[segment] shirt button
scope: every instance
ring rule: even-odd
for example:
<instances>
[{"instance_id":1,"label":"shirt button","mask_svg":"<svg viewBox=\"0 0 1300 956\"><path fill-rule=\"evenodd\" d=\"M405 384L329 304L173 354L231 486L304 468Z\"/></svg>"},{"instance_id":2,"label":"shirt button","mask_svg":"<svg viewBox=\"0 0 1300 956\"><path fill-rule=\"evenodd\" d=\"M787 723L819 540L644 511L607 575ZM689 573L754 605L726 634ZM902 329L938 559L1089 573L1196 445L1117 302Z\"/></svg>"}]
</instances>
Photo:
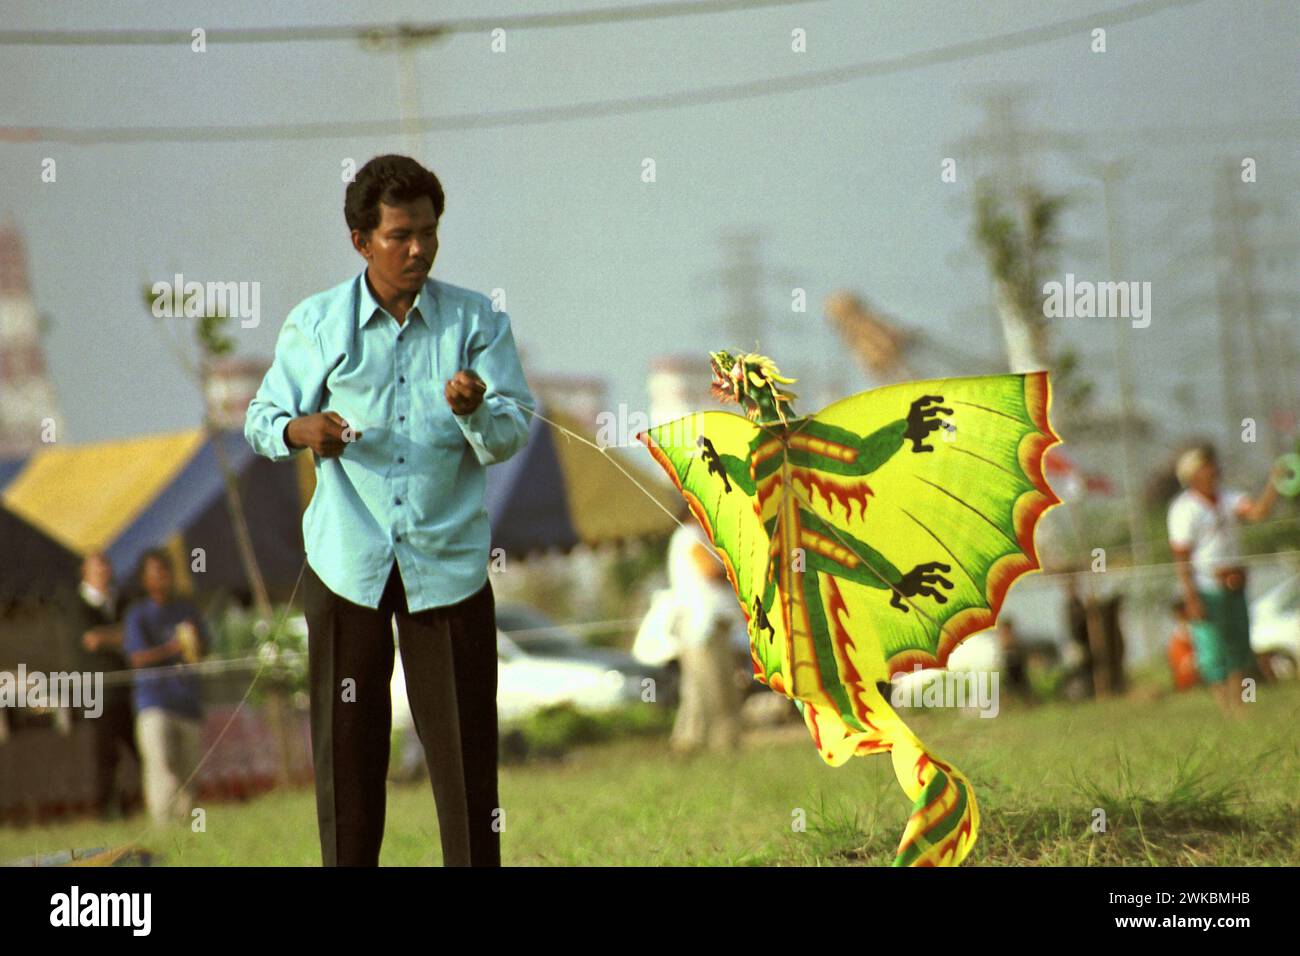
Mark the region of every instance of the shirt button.
<instances>
[{"instance_id":1,"label":"shirt button","mask_svg":"<svg viewBox=\"0 0 1300 956\"><path fill-rule=\"evenodd\" d=\"M404 376L400 376L399 379L399 383L405 383L406 380Z\"/></svg>"},{"instance_id":2,"label":"shirt button","mask_svg":"<svg viewBox=\"0 0 1300 956\"><path fill-rule=\"evenodd\" d=\"M399 457L398 461L399 465L405 462L405 458L403 457Z\"/></svg>"},{"instance_id":3,"label":"shirt button","mask_svg":"<svg viewBox=\"0 0 1300 956\"><path fill-rule=\"evenodd\" d=\"M395 499L395 504L397 505L401 505L402 501L399 497Z\"/></svg>"},{"instance_id":4,"label":"shirt button","mask_svg":"<svg viewBox=\"0 0 1300 956\"><path fill-rule=\"evenodd\" d=\"M395 541L397 542L401 542L403 537L399 534L398 533L395 537Z\"/></svg>"},{"instance_id":5,"label":"shirt button","mask_svg":"<svg viewBox=\"0 0 1300 956\"><path fill-rule=\"evenodd\" d=\"M400 421L404 422L406 416L402 415L400 416L399 417L399 421Z\"/></svg>"}]
</instances>

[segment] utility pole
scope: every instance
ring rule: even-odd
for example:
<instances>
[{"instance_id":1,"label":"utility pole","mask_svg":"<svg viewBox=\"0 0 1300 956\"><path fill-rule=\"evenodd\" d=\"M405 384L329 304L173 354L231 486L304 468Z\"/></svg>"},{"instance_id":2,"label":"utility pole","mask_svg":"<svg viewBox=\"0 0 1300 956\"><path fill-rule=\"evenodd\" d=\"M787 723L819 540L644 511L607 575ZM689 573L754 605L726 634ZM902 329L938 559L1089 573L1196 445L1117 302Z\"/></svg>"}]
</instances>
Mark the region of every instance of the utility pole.
<instances>
[{"instance_id":1,"label":"utility pole","mask_svg":"<svg viewBox=\"0 0 1300 956\"><path fill-rule=\"evenodd\" d=\"M370 52L397 52L398 94L402 127L407 143L407 154L418 160L423 149L423 138L419 123L421 112L416 64L416 50L446 36L441 26L420 27L404 24L392 29L368 31L359 35L358 39L363 49Z\"/></svg>"},{"instance_id":2,"label":"utility pole","mask_svg":"<svg viewBox=\"0 0 1300 956\"><path fill-rule=\"evenodd\" d=\"M1257 202L1242 198L1239 193L1238 169L1234 163L1228 163L1216 185L1212 214L1217 252L1216 287L1221 293L1220 303L1228 308L1220 313L1221 339L1225 345L1244 329L1251 373L1254 380L1254 415L1238 417L1234 412L1234 427L1240 428L1242 418L1251 417L1267 431L1267 449L1272 459L1284 451L1280 434L1273 424L1274 413L1278 408L1271 365L1266 356L1261 328L1261 295L1257 281L1255 248L1246 233L1261 210ZM1230 378L1236 370L1227 371L1225 354L1225 375Z\"/></svg>"},{"instance_id":3,"label":"utility pole","mask_svg":"<svg viewBox=\"0 0 1300 956\"><path fill-rule=\"evenodd\" d=\"M1300 247L1285 216L1280 216L1272 234L1265 239L1255 221L1266 204L1241 196L1240 168L1235 159L1226 164L1208 185L1210 237L1195 241L1173 261L1195 259L1206 263L1213 279L1213 293L1191 293L1168 309L1172 317L1213 311L1217 327L1217 361L1222 407L1210 417L1224 441L1228 458L1236 465L1240 460L1242 420L1250 417L1270 431L1263 448L1275 455L1285 448L1296 410L1294 353L1290 335L1300 295L1274 291L1260 274L1259 264L1291 278L1296 252ZM1275 326L1264 318L1268 311L1281 311L1285 318ZM1267 208L1282 209L1285 205L1271 197ZM1253 388L1241 381L1246 375L1254 376ZM1201 308L1204 302L1213 303L1210 309Z\"/></svg>"},{"instance_id":4,"label":"utility pole","mask_svg":"<svg viewBox=\"0 0 1300 956\"><path fill-rule=\"evenodd\" d=\"M763 235L754 229L734 229L720 237L723 263L717 270L694 280L694 285L715 289L720 286L727 300L727 308L712 341L708 342L709 349L739 349L743 351L758 351L771 356L783 371L798 376L808 373L797 367L799 356L811 351L807 345L811 328L800 328L793 340L801 343L800 355L782 348L791 341L780 342L772 341L773 336L785 337L793 329L791 324L770 321L771 315L764 301L767 289L780 289L788 303L790 291L798 281L791 272L773 272L763 262ZM814 315L810 307L803 317Z\"/></svg>"},{"instance_id":5,"label":"utility pole","mask_svg":"<svg viewBox=\"0 0 1300 956\"><path fill-rule=\"evenodd\" d=\"M1114 324L1114 352L1119 389L1120 413L1119 417L1122 471L1126 508L1135 565L1149 564L1150 550L1144 525L1138 478L1136 474L1132 436L1135 411L1130 349L1126 337L1130 330L1122 317L1112 317ZM1107 238L1107 263L1111 282L1126 282L1123 260L1122 227L1118 210L1119 183L1132 169L1126 160L1109 160L1090 166L1101 183Z\"/></svg>"}]
</instances>

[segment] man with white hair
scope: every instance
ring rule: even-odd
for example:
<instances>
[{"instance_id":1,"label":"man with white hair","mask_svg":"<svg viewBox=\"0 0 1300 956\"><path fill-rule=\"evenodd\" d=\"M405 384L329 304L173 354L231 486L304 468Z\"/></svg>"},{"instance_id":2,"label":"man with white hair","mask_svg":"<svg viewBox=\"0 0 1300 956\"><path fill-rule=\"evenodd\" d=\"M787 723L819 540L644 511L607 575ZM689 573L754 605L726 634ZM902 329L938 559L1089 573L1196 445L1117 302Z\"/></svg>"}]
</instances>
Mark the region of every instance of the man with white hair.
<instances>
[{"instance_id":1,"label":"man with white hair","mask_svg":"<svg viewBox=\"0 0 1300 956\"><path fill-rule=\"evenodd\" d=\"M1170 502L1167 521L1169 538L1193 638L1199 670L1225 713L1238 714L1242 681L1254 664L1249 635L1249 617L1245 594L1246 572L1242 559L1239 532L1239 521L1261 522L1269 515L1278 496L1272 480L1255 499L1240 490L1221 488L1217 456L1212 446L1200 445L1183 452L1176 463L1176 474L1184 490Z\"/></svg>"},{"instance_id":2,"label":"man with white hair","mask_svg":"<svg viewBox=\"0 0 1300 956\"><path fill-rule=\"evenodd\" d=\"M680 643L681 699L669 742L673 751L683 755L703 749L734 752L741 747L740 696L736 676L741 616L722 564L705 532L685 505L679 511L679 525L669 542L668 577L678 604L678 636Z\"/></svg>"}]
</instances>

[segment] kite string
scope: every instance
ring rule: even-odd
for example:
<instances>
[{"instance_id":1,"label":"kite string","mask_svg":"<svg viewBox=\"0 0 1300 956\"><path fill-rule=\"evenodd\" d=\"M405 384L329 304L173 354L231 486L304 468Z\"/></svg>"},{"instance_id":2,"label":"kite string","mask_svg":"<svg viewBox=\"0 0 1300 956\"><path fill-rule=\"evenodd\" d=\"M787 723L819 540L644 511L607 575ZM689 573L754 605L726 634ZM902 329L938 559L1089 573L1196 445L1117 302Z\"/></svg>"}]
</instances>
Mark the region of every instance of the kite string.
<instances>
[{"instance_id":1,"label":"kite string","mask_svg":"<svg viewBox=\"0 0 1300 956\"><path fill-rule=\"evenodd\" d=\"M685 523L680 520L651 492L614 458L606 450L612 447L619 448L634 447L632 443L604 446L592 441L539 413L533 408L506 396L500 394L496 396L514 404L519 409L553 427L568 437L572 438L596 450L621 472L661 510L680 526L686 527Z\"/></svg>"}]
</instances>

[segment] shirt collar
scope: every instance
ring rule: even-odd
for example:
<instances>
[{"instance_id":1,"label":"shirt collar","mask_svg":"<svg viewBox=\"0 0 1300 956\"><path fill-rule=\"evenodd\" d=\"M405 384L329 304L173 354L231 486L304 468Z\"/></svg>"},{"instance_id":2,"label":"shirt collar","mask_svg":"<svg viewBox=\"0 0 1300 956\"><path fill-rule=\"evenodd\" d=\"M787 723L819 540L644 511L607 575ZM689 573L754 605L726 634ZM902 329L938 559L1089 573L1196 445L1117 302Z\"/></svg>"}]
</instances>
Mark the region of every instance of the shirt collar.
<instances>
[{"instance_id":1,"label":"shirt collar","mask_svg":"<svg viewBox=\"0 0 1300 956\"><path fill-rule=\"evenodd\" d=\"M425 314L426 309L433 310L437 309L438 295L436 281L427 276L408 313L408 319L413 316L419 318L432 328L431 318ZM363 269L357 280L359 286L357 323L359 328L363 328L375 315L378 310L388 314L372 295Z\"/></svg>"}]
</instances>

